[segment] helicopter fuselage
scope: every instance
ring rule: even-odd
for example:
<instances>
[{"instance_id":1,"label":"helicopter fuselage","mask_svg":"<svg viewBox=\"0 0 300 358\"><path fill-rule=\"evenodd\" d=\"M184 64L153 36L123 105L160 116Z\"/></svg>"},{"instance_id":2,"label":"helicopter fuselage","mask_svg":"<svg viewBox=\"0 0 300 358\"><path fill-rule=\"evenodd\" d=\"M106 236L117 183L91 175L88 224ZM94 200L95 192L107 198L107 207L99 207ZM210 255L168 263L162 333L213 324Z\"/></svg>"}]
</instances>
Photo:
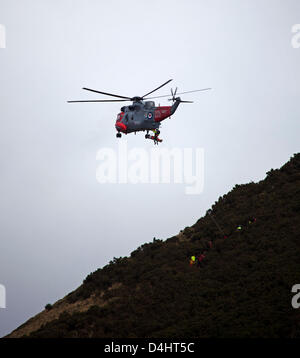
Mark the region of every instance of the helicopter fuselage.
<instances>
[{"instance_id":1,"label":"helicopter fuselage","mask_svg":"<svg viewBox=\"0 0 300 358\"><path fill-rule=\"evenodd\" d=\"M154 130L159 128L162 121L167 118L171 116L176 110L180 102L180 98L178 98L172 106L160 106L156 107L155 102L151 101L143 102L145 101L138 101L134 102L129 106L125 106L121 108L121 112L118 114L117 119L115 126L116 130L125 134L133 132Z\"/></svg>"}]
</instances>

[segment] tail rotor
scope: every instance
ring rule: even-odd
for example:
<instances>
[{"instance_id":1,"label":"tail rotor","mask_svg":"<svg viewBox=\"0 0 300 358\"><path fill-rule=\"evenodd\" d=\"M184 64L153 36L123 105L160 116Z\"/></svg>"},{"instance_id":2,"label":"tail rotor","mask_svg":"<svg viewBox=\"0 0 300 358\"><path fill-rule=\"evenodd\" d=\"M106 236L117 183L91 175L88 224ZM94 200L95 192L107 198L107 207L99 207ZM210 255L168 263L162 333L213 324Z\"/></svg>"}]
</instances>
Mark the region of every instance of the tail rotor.
<instances>
[{"instance_id":1,"label":"tail rotor","mask_svg":"<svg viewBox=\"0 0 300 358\"><path fill-rule=\"evenodd\" d=\"M180 99L182 98L178 97L176 99L177 88L176 86L174 93L172 87L171 89L171 98L167 100L175 102L176 101L180 103L194 103L191 101L185 101Z\"/></svg>"},{"instance_id":2,"label":"tail rotor","mask_svg":"<svg viewBox=\"0 0 300 358\"><path fill-rule=\"evenodd\" d=\"M168 100L171 101L175 102L176 101L176 97L175 97L177 92L177 88L176 86L174 93L172 87L171 89L171 98Z\"/></svg>"}]
</instances>

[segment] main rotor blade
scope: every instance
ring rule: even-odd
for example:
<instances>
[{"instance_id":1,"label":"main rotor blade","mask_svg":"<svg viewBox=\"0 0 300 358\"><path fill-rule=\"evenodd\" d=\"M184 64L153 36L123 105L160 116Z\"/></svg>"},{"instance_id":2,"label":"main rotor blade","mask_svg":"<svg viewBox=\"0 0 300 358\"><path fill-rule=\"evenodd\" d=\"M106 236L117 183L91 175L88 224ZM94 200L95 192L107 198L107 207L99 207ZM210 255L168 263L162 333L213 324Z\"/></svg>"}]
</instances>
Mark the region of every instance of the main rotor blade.
<instances>
[{"instance_id":1,"label":"main rotor blade","mask_svg":"<svg viewBox=\"0 0 300 358\"><path fill-rule=\"evenodd\" d=\"M93 92L102 94L115 97L121 98L129 100L131 100L131 98L129 97L117 95L109 93L104 92L91 89L87 88L82 88L85 90L87 90Z\"/></svg>"},{"instance_id":2,"label":"main rotor blade","mask_svg":"<svg viewBox=\"0 0 300 358\"><path fill-rule=\"evenodd\" d=\"M195 103L192 101L180 100L180 103ZM168 99L170 101L176 101L176 98L172 99L174 98Z\"/></svg>"},{"instance_id":3,"label":"main rotor blade","mask_svg":"<svg viewBox=\"0 0 300 358\"><path fill-rule=\"evenodd\" d=\"M161 85L155 89L141 97L144 99L144 97L145 97L152 93L156 91L167 84L173 80L171 79Z\"/></svg>"},{"instance_id":4,"label":"main rotor blade","mask_svg":"<svg viewBox=\"0 0 300 358\"><path fill-rule=\"evenodd\" d=\"M178 93L176 94L179 95L189 93L197 92L210 90L213 88L205 88L203 89L196 90L190 91L189 91Z\"/></svg>"},{"instance_id":5,"label":"main rotor blade","mask_svg":"<svg viewBox=\"0 0 300 358\"><path fill-rule=\"evenodd\" d=\"M67 103L73 103L88 102L121 102L130 101L128 100L76 100L72 101L67 101Z\"/></svg>"},{"instance_id":6,"label":"main rotor blade","mask_svg":"<svg viewBox=\"0 0 300 358\"><path fill-rule=\"evenodd\" d=\"M203 89L202 89L190 91L178 93L175 95L179 95L189 93L197 92L202 91L210 90L213 88L205 88ZM144 98L142 99L153 99L165 97L171 97L170 93L169 95L165 95L152 97Z\"/></svg>"}]
</instances>

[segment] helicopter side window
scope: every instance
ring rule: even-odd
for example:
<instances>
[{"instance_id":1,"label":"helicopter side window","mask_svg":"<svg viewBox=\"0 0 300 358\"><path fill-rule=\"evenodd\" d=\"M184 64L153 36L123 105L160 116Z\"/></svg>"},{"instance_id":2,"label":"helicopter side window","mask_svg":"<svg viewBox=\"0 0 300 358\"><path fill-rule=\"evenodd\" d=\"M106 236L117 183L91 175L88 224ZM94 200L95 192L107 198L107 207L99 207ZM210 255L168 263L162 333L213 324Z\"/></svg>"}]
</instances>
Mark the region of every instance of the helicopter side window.
<instances>
[{"instance_id":1,"label":"helicopter side window","mask_svg":"<svg viewBox=\"0 0 300 358\"><path fill-rule=\"evenodd\" d=\"M153 101L149 101L145 102L145 107L146 109L150 109L154 107L155 105Z\"/></svg>"}]
</instances>

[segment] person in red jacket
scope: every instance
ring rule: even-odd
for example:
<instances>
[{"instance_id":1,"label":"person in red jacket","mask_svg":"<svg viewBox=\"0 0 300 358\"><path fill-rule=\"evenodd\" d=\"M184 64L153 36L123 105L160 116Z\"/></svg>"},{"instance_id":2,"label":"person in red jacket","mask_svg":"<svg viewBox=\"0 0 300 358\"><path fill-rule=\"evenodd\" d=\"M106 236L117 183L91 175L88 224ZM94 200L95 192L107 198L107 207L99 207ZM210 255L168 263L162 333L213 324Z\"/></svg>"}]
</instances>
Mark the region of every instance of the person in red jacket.
<instances>
[{"instance_id":1,"label":"person in red jacket","mask_svg":"<svg viewBox=\"0 0 300 358\"><path fill-rule=\"evenodd\" d=\"M197 258L197 265L198 267L202 267L203 265L203 261L205 258L205 252L206 254L205 250L204 252L200 254Z\"/></svg>"}]
</instances>

